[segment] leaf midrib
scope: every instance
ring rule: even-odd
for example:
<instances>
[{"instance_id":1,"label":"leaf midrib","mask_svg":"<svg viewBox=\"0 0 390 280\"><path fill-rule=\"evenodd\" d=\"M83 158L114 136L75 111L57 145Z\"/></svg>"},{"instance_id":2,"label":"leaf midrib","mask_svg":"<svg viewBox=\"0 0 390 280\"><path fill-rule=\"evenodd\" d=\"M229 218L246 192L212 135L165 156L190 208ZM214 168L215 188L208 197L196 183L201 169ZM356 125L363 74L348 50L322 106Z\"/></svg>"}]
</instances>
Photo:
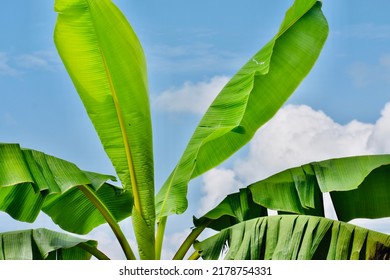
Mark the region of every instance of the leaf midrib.
<instances>
[{"instance_id":1,"label":"leaf midrib","mask_svg":"<svg viewBox=\"0 0 390 280\"><path fill-rule=\"evenodd\" d=\"M127 161L130 174L131 183L134 200L134 207L139 213L143 213L140 211L142 210L140 200L134 165L132 158L132 154L130 144L130 142L126 133L125 124L123 116L114 85L111 76L102 48L99 45L99 48L107 77L110 86L110 90L113 100L118 119L121 133L125 150L125 153Z\"/></svg>"},{"instance_id":2,"label":"leaf midrib","mask_svg":"<svg viewBox=\"0 0 390 280\"><path fill-rule=\"evenodd\" d=\"M106 61L102 46L100 45L97 30L95 23L92 17L91 13L89 13L91 17L91 21L93 25L93 28L95 31L96 40L103 63L106 75L109 83L110 89L118 119L121 133L125 150L125 153L128 165L129 172L130 174L131 186L134 202L134 207L140 214L142 209L140 201L140 196L139 194L137 181L133 162L132 157L130 142L127 136L123 116L116 92L115 87L112 80L109 68ZM88 9L91 9L89 1L87 1Z\"/></svg>"}]
</instances>

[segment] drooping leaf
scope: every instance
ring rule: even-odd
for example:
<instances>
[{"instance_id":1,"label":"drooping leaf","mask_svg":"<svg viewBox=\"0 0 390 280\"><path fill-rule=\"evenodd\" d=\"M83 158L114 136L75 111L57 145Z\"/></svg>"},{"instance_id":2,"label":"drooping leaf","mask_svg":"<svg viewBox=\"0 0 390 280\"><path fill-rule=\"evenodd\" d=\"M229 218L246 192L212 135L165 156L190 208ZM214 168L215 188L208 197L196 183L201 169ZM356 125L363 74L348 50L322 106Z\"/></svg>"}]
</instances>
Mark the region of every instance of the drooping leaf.
<instances>
[{"instance_id":1,"label":"drooping leaf","mask_svg":"<svg viewBox=\"0 0 390 280\"><path fill-rule=\"evenodd\" d=\"M358 218L377 218L390 217L390 155L373 155L371 156L360 156L331 159L307 164L285 170L253 184L238 193L230 195L214 208L202 217L194 220L195 226L207 225L208 227L218 230L232 225L231 221L244 221L232 209L239 209L249 204L255 209L260 207L277 211L281 213L289 213L318 216L324 216L324 192L330 192L332 202L339 220L346 222ZM242 200L231 198L246 195L245 205L240 204ZM266 215L264 210L257 217Z\"/></svg>"},{"instance_id":2,"label":"drooping leaf","mask_svg":"<svg viewBox=\"0 0 390 280\"><path fill-rule=\"evenodd\" d=\"M158 194L156 200L156 206L159 217L164 217L175 213L179 214L185 211L187 204L186 196L188 181L221 163L248 142L257 130L270 119L291 95L313 66L319 55L328 33L328 25L321 11L321 3L317 1L309 1L297 0L287 13L279 31L273 39L241 68L222 90L211 105L197 127L178 164Z\"/></svg>"},{"instance_id":3,"label":"drooping leaf","mask_svg":"<svg viewBox=\"0 0 390 280\"><path fill-rule=\"evenodd\" d=\"M0 233L0 260L42 260L46 259L55 260L86 260L90 259L92 255L86 248L92 248L93 251L96 251L97 243L96 241L83 239L67 234L56 232L45 229L34 229L32 230L14 231L12 232Z\"/></svg>"},{"instance_id":4,"label":"drooping leaf","mask_svg":"<svg viewBox=\"0 0 390 280\"><path fill-rule=\"evenodd\" d=\"M322 194L330 191L333 205L340 220L345 222L357 218L381 218L390 216L390 155L374 155L372 156L359 156L333 159L311 163L298 167L286 170L249 186L254 202L270 209L292 213L323 216L324 204Z\"/></svg>"},{"instance_id":5,"label":"drooping leaf","mask_svg":"<svg viewBox=\"0 0 390 280\"><path fill-rule=\"evenodd\" d=\"M131 215L132 199L130 192L105 182L111 179L115 181L115 177L80 170L75 164L34 150L23 149L17 144L0 144L0 210L7 213L17 220L28 222L33 222L41 210L47 213L59 226L68 231L81 234L87 233L94 228L106 222L102 215L91 202L77 187L86 186L95 192L99 198L106 206L118 222Z\"/></svg>"},{"instance_id":6,"label":"drooping leaf","mask_svg":"<svg viewBox=\"0 0 390 280\"><path fill-rule=\"evenodd\" d=\"M205 215L198 219L194 218L194 223L195 227L207 224L207 227L220 231L221 230L243 221L258 217L267 216L267 209L259 204L254 203L253 199L249 190L250 189L241 189L239 193L234 193L227 196L221 203L211 210Z\"/></svg>"},{"instance_id":7,"label":"drooping leaf","mask_svg":"<svg viewBox=\"0 0 390 280\"><path fill-rule=\"evenodd\" d=\"M255 260L264 259L268 260L321 259L335 260L380 259L390 259L390 236L349 224L320 217L300 215L281 215L275 216L263 217L242 222L230 227L203 241L196 243L195 247L199 252L203 259L218 259L222 256L226 259Z\"/></svg>"},{"instance_id":8,"label":"drooping leaf","mask_svg":"<svg viewBox=\"0 0 390 280\"><path fill-rule=\"evenodd\" d=\"M97 226L107 222L92 202L86 198L82 191L77 188L74 188L65 193L51 196L46 199L42 209L43 212L50 216L55 223L65 230L78 234L85 234L89 232ZM105 184L95 193L118 222L130 216L131 212L131 197L129 192L114 188L110 184Z\"/></svg>"},{"instance_id":9,"label":"drooping leaf","mask_svg":"<svg viewBox=\"0 0 390 280\"><path fill-rule=\"evenodd\" d=\"M146 64L142 48L136 35L124 16L110 0L55 0L55 9L58 13L57 23L54 36L57 49L97 132L105 150L113 164L118 175L125 189L132 192L134 200L134 206L133 210L138 212L133 219L135 224L145 224L148 229L135 227L137 238L147 238L148 242L139 245L154 244L154 222L155 218L154 195L152 133L147 81ZM148 247L143 252L154 252L154 249ZM153 255L144 256L141 252L142 257L153 259ZM142 219L138 223L135 219Z\"/></svg>"}]
</instances>

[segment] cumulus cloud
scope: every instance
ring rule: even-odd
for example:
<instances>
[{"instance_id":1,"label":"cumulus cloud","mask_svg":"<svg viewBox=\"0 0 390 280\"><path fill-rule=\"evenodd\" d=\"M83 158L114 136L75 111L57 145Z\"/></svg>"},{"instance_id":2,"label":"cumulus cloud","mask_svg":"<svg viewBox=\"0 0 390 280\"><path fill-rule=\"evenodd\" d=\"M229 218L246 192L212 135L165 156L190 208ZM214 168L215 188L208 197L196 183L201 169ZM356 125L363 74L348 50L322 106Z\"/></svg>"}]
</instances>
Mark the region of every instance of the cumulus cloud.
<instances>
[{"instance_id":1,"label":"cumulus cloud","mask_svg":"<svg viewBox=\"0 0 390 280\"><path fill-rule=\"evenodd\" d=\"M390 135L390 103L387 103L381 114L381 118L377 121L373 130L368 140L368 150L374 153L390 153L390 143L389 139Z\"/></svg>"},{"instance_id":2,"label":"cumulus cloud","mask_svg":"<svg viewBox=\"0 0 390 280\"><path fill-rule=\"evenodd\" d=\"M359 122L355 120L345 125L337 123L324 113L320 111L316 111L305 105L287 105L278 112L272 120L259 130L250 144L247 157L236 162L235 170L241 180L247 183L262 179L284 169L314 161L323 160L328 158L367 154L371 153L371 149L368 148L368 142L376 128L376 125Z\"/></svg>"},{"instance_id":3,"label":"cumulus cloud","mask_svg":"<svg viewBox=\"0 0 390 280\"><path fill-rule=\"evenodd\" d=\"M247 155L236 160L232 169L216 168L207 173L203 177L203 185L204 196L201 200L210 202L207 210L209 210L223 198L218 197L219 190L224 194L237 191L240 186L244 186L267 177L285 169L315 161L325 160L329 158L350 156L357 155L390 153L390 125L390 102L382 110L381 117L373 124L360 122L355 120L343 125L336 122L323 112L314 110L306 105L287 105L280 110L271 121L266 124L255 136L250 143ZM328 203L326 211L329 217L335 217L334 211L330 209L329 198L325 198ZM375 228L375 224L371 224L370 228Z\"/></svg>"},{"instance_id":4,"label":"cumulus cloud","mask_svg":"<svg viewBox=\"0 0 390 280\"><path fill-rule=\"evenodd\" d=\"M229 80L229 78L225 76L216 76L208 81L204 81L196 83L186 82L182 87L176 88L172 88L163 92L157 97L153 101L154 106L161 110L171 112L183 112L188 113L203 114L216 96Z\"/></svg>"},{"instance_id":5,"label":"cumulus cloud","mask_svg":"<svg viewBox=\"0 0 390 280\"><path fill-rule=\"evenodd\" d=\"M206 173L203 177L203 183L202 192L206 195L202 197L200 202L199 213L203 214L212 208L211 207L216 205L228 194L236 191L238 186L241 184L236 178L236 174L233 170L222 168L217 168Z\"/></svg>"}]
</instances>

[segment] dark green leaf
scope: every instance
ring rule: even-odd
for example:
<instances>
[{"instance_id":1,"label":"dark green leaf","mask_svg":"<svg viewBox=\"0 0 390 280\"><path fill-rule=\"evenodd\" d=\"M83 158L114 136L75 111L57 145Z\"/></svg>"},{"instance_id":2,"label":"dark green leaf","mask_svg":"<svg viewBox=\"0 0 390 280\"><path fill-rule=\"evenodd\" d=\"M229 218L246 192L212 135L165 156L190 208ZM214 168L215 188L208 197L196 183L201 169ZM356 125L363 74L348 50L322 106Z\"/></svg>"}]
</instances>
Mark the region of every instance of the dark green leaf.
<instances>
[{"instance_id":1,"label":"dark green leaf","mask_svg":"<svg viewBox=\"0 0 390 280\"><path fill-rule=\"evenodd\" d=\"M219 259L222 255L226 259L250 259L255 260L264 259L268 260L315 259L341 260L358 259L390 259L390 236L385 234L365 229L349 224L321 217L289 215L263 217L246 221L225 229L213 236L201 242L196 243L195 247L204 259Z\"/></svg>"}]
</instances>

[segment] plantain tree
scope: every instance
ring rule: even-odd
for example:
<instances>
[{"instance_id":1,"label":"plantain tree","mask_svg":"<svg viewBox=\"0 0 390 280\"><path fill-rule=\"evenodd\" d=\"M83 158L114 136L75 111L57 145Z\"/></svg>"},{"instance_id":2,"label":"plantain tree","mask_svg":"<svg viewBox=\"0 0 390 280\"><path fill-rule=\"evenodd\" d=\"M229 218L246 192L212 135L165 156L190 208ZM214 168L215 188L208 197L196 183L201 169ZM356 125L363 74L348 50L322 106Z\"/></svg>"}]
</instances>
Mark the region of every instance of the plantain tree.
<instances>
[{"instance_id":1,"label":"plantain tree","mask_svg":"<svg viewBox=\"0 0 390 280\"><path fill-rule=\"evenodd\" d=\"M73 163L33 150L22 148L17 144L0 143L0 209L19 221L33 222L42 210L68 234L41 229L0 233L0 259L89 259L92 255L99 259L109 259L98 247L96 241L83 239L72 234L84 235L103 223L109 224L122 248L127 259L160 259L167 220L170 215L184 213L187 208L187 190L190 180L220 164L250 141L258 129L273 117L313 67L327 38L328 26L321 9L321 2L313 0L296 0L287 12L277 34L236 73L216 97L196 128L182 156L164 184L155 192L152 138L152 129L145 57L139 40L121 11L109 0L55 0L55 9L58 15L54 36L56 47L119 179L119 186L110 184L117 177L81 170ZM390 236L346 223L355 218L377 218L390 216L390 154L334 159L305 165L287 170L244 188L229 196L203 216L194 219L194 228L173 259L182 259L188 254L190 259L215 259L223 257L230 259L389 259ZM118 222L128 218L132 220L138 252L131 248ZM330 193L339 220L325 219L323 193ZM206 228L217 230L216 235L202 241L197 239ZM267 209L277 210L278 215L267 217Z\"/></svg>"}]
</instances>

